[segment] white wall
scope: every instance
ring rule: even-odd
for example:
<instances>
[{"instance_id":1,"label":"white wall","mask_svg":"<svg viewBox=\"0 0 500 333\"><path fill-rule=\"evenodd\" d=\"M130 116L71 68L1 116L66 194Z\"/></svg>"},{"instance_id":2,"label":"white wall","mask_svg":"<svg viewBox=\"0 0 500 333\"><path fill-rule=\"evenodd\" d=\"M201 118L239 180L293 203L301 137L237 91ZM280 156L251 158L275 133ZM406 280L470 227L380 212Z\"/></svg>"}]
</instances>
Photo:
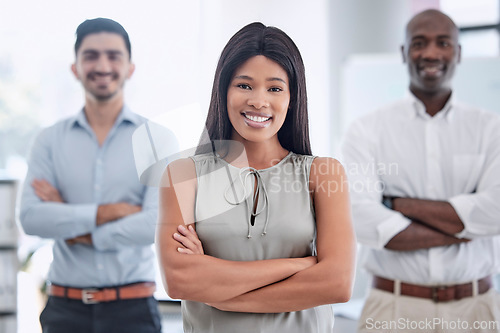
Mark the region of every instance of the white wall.
<instances>
[{"instance_id":1,"label":"white wall","mask_svg":"<svg viewBox=\"0 0 500 333\"><path fill-rule=\"evenodd\" d=\"M302 55L305 64L309 105L311 136L311 141L314 153L320 155L328 155L330 151L329 129L330 109L329 51L328 12L328 0L305 1L301 0L262 0L246 1L221 0L217 1L202 1L200 23L201 54L202 92L201 97L202 109L207 110L215 68L220 54L225 44L234 33L248 23L259 21L267 25L275 26L286 32L296 43Z\"/></svg>"},{"instance_id":2,"label":"white wall","mask_svg":"<svg viewBox=\"0 0 500 333\"><path fill-rule=\"evenodd\" d=\"M29 111L37 115L42 126L46 126L61 118L75 113L83 103L83 91L68 69L74 59L73 48L76 26L85 19L102 16L113 18L124 25L131 36L133 59L137 66L136 72L126 87L126 100L133 110L151 118L165 117L175 123L174 127L197 140L208 105L215 67L220 53L227 40L241 27L253 21L261 21L265 24L277 26L289 34L299 47L305 61L309 99L311 138L314 153L320 155L336 155L336 148L341 131L340 100L340 68L351 53L396 52L401 39L404 25L409 17L412 0L312 0L256 0L252 1L230 0L169 0L161 2L152 0L132 1L105 1L91 0L75 3L59 0L47 0L42 3L31 0L22 0L9 3L8 10L0 10L0 33L4 47L0 55L0 61L13 70L18 84L30 87L37 99L39 107ZM197 122L191 122L187 114L196 115ZM185 111L188 105L191 113Z\"/></svg>"},{"instance_id":3,"label":"white wall","mask_svg":"<svg viewBox=\"0 0 500 333\"><path fill-rule=\"evenodd\" d=\"M334 155L338 155L338 148L342 133L344 130L343 125L345 121L341 112L342 106L341 93L344 88L342 82L342 69L348 61L350 56L367 53L372 54L393 54L398 52L403 39L405 25L411 15L412 7L412 0L352 0L348 1L332 0L329 17L331 36L330 40L331 68L330 76L331 82L331 90L332 120L331 124L332 138L332 151ZM363 100L364 96L356 96L355 97Z\"/></svg>"},{"instance_id":4,"label":"white wall","mask_svg":"<svg viewBox=\"0 0 500 333\"><path fill-rule=\"evenodd\" d=\"M141 1L103 1L90 0L76 4L60 0L48 0L42 4L33 0L22 0L9 5L10 13L0 11L0 35L9 37L5 45L19 81L31 85L40 100L40 109L32 111L38 114L42 126L46 126L65 116L72 115L81 107L83 100L82 90L68 69L74 59L73 48L76 26L87 18L108 17L119 21L130 34L132 46L133 60L136 64L136 72L126 87L126 101L137 112L152 118L161 117L173 110L183 109L187 105L199 105L199 115L204 118L208 105L215 67L222 48L231 36L244 25L254 21L261 21L265 24L279 27L291 36L298 46L303 56L306 67L309 98L312 143L315 153L325 155L329 153L329 128L330 104L328 6L328 0L305 1L301 0L257 0L253 1L227 0L172 0L161 2L149 0ZM198 139L199 129L178 116L169 117L178 121ZM172 126L179 129L179 123ZM23 12L21 16L13 14Z\"/></svg>"},{"instance_id":5,"label":"white wall","mask_svg":"<svg viewBox=\"0 0 500 333\"><path fill-rule=\"evenodd\" d=\"M115 19L124 25L131 37L136 72L126 87L126 100L135 111L152 118L164 118L187 137L197 141L207 109L215 67L220 53L227 40L240 28L250 22L258 20L265 24L277 26L289 34L301 50L306 67L309 101L311 137L314 154L337 156L339 139L343 130L341 69L352 54L397 54L403 37L404 26L414 10L438 4L439 0L256 0L252 1L230 0L168 0L160 2L153 0L112 0L108 1L90 0L75 3L61 0L47 0L43 2L32 0L20 0L3 5L0 11L0 35L2 42L0 53L0 70L11 71L16 85L32 94L35 103L16 103L16 109L29 108L28 112L37 115L41 125L46 126L61 118L75 113L83 103L82 89L68 69L74 60L73 47L76 26L85 19L101 16Z\"/></svg>"}]
</instances>

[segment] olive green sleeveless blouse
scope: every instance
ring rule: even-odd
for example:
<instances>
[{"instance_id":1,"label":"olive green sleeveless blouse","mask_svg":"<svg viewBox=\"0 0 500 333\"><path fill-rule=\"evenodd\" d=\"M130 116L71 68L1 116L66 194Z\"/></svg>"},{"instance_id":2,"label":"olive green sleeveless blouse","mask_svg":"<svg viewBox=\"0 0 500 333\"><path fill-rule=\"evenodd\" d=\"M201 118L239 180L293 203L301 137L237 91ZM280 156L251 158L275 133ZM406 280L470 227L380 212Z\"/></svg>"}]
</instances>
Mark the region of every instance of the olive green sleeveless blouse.
<instances>
[{"instance_id":1,"label":"olive green sleeveless blouse","mask_svg":"<svg viewBox=\"0 0 500 333\"><path fill-rule=\"evenodd\" d=\"M267 169L257 170L249 167L240 169L228 163L223 159L211 153L192 157L195 164L198 184L195 205L195 215L196 229L206 254L226 260L245 261L300 257L315 255L316 228L314 211L309 191L309 177L313 156L299 155L291 152L277 164ZM203 303L191 301L182 301L184 332L192 333L330 333L333 329L334 316L330 304L295 312L279 313L244 313L220 311Z\"/></svg>"}]
</instances>

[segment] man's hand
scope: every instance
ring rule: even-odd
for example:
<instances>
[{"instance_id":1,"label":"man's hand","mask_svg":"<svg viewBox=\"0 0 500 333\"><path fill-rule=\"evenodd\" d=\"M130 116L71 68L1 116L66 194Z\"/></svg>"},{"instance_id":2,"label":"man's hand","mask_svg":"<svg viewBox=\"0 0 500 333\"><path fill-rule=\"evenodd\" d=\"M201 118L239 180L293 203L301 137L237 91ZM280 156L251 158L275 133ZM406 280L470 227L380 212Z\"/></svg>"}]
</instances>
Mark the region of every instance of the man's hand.
<instances>
[{"instance_id":1,"label":"man's hand","mask_svg":"<svg viewBox=\"0 0 500 333\"><path fill-rule=\"evenodd\" d=\"M468 239L461 239L448 235L437 230L426 226L412 220L412 223L405 229L394 236L384 247L390 250L401 251L411 251L436 247L452 245L471 241Z\"/></svg>"},{"instance_id":2,"label":"man's hand","mask_svg":"<svg viewBox=\"0 0 500 333\"><path fill-rule=\"evenodd\" d=\"M454 208L449 202L444 201L420 199L398 197L392 199L392 209L401 213L408 218L412 220L438 230L448 235L453 236L464 229L464 225Z\"/></svg>"},{"instance_id":3,"label":"man's hand","mask_svg":"<svg viewBox=\"0 0 500 333\"><path fill-rule=\"evenodd\" d=\"M385 246L387 249L399 251L411 251L415 250L462 243L471 241L469 239L461 238L457 238L453 235L463 229L463 224L452 206L448 202L442 201L428 200L399 197L388 197L384 196L382 203L388 208L401 213L412 221L408 227L393 237Z\"/></svg>"},{"instance_id":4,"label":"man's hand","mask_svg":"<svg viewBox=\"0 0 500 333\"><path fill-rule=\"evenodd\" d=\"M81 244L88 245L93 245L91 234L89 234L91 233L79 236L69 239L66 240L66 243L69 245Z\"/></svg>"},{"instance_id":5,"label":"man's hand","mask_svg":"<svg viewBox=\"0 0 500 333\"><path fill-rule=\"evenodd\" d=\"M142 210L142 206L134 205L122 202L119 203L100 205L97 210L96 223L97 226L110 222L111 222L129 215L137 213Z\"/></svg>"},{"instance_id":6,"label":"man's hand","mask_svg":"<svg viewBox=\"0 0 500 333\"><path fill-rule=\"evenodd\" d=\"M31 184L35 192L35 193L42 201L57 202L63 203L64 202L58 190L54 187L47 181L45 180L34 179Z\"/></svg>"}]
</instances>

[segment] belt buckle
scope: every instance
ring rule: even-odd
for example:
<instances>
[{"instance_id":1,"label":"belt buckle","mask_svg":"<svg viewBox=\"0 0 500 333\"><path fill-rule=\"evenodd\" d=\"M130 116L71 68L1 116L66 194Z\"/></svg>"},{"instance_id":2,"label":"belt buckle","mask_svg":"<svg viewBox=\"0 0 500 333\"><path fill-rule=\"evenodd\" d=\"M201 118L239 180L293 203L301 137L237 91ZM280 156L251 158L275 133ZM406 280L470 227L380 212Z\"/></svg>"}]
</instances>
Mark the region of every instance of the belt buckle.
<instances>
[{"instance_id":1,"label":"belt buckle","mask_svg":"<svg viewBox=\"0 0 500 333\"><path fill-rule=\"evenodd\" d=\"M445 286L435 286L437 287L432 287L432 298L433 302L437 303L440 302L439 297L439 291L441 290L445 290L448 288Z\"/></svg>"},{"instance_id":2,"label":"belt buckle","mask_svg":"<svg viewBox=\"0 0 500 333\"><path fill-rule=\"evenodd\" d=\"M87 289L82 289L82 302L85 304L95 304L99 303L99 301L94 299L94 293L98 292L99 290L94 288L91 288Z\"/></svg>"}]
</instances>

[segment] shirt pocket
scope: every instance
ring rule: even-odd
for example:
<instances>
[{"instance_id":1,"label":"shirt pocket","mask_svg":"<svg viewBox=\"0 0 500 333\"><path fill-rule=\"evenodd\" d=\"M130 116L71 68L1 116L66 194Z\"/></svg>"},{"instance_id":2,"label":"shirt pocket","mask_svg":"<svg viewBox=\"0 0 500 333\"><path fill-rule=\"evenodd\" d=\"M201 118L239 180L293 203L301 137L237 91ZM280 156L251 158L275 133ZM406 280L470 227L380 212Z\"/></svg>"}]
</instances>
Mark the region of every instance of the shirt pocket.
<instances>
[{"instance_id":1,"label":"shirt pocket","mask_svg":"<svg viewBox=\"0 0 500 333\"><path fill-rule=\"evenodd\" d=\"M453 156L453 186L455 189L455 194L470 193L475 191L479 181L485 161L485 154L461 154Z\"/></svg>"}]
</instances>

